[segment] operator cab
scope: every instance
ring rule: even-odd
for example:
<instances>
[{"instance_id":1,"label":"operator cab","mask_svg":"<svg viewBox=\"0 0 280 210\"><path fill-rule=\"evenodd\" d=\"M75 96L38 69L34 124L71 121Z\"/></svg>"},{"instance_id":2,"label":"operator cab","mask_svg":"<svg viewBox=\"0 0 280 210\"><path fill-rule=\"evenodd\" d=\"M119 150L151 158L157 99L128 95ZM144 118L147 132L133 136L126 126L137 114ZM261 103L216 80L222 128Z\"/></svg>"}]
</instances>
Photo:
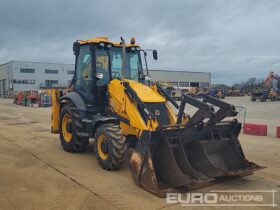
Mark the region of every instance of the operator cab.
<instances>
[{"instance_id":1,"label":"operator cab","mask_svg":"<svg viewBox=\"0 0 280 210\"><path fill-rule=\"evenodd\" d=\"M106 37L100 37L88 40L74 42L73 47L74 54L76 55L75 72L71 85L84 99L89 106L94 107L105 107L107 104L107 86L112 79L122 79L122 43L110 43ZM125 45L126 54L125 55L125 73L124 78L141 82L145 82L145 77L143 71L140 52L141 48L133 43Z\"/></svg>"}]
</instances>

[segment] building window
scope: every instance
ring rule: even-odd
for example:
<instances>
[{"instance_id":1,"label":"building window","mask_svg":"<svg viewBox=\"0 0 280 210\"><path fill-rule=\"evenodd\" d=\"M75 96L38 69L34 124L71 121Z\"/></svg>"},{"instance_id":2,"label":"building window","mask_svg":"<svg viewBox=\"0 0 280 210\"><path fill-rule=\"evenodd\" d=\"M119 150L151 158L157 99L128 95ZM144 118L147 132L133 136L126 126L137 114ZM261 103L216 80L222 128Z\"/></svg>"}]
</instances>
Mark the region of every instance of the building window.
<instances>
[{"instance_id":1,"label":"building window","mask_svg":"<svg viewBox=\"0 0 280 210\"><path fill-rule=\"evenodd\" d=\"M67 70L67 74L69 75L73 75L75 71L73 70Z\"/></svg>"},{"instance_id":2,"label":"building window","mask_svg":"<svg viewBox=\"0 0 280 210\"><path fill-rule=\"evenodd\" d=\"M180 87L189 87L189 82L179 82Z\"/></svg>"},{"instance_id":3,"label":"building window","mask_svg":"<svg viewBox=\"0 0 280 210\"><path fill-rule=\"evenodd\" d=\"M169 82L167 83L173 86L178 86L178 82L167 81Z\"/></svg>"},{"instance_id":4,"label":"building window","mask_svg":"<svg viewBox=\"0 0 280 210\"><path fill-rule=\"evenodd\" d=\"M45 73L48 74L58 74L58 70L45 69Z\"/></svg>"},{"instance_id":5,"label":"building window","mask_svg":"<svg viewBox=\"0 0 280 210\"><path fill-rule=\"evenodd\" d=\"M35 70L30 68L20 68L20 73L35 73Z\"/></svg>"},{"instance_id":6,"label":"building window","mask_svg":"<svg viewBox=\"0 0 280 210\"><path fill-rule=\"evenodd\" d=\"M2 81L3 95L4 97L8 95L7 84L7 83L6 79L3 79Z\"/></svg>"},{"instance_id":7,"label":"building window","mask_svg":"<svg viewBox=\"0 0 280 210\"><path fill-rule=\"evenodd\" d=\"M55 87L53 86L58 85L58 80L45 80L45 86L48 87Z\"/></svg>"},{"instance_id":8,"label":"building window","mask_svg":"<svg viewBox=\"0 0 280 210\"><path fill-rule=\"evenodd\" d=\"M207 82L200 82L200 88L209 88L209 83Z\"/></svg>"},{"instance_id":9,"label":"building window","mask_svg":"<svg viewBox=\"0 0 280 210\"><path fill-rule=\"evenodd\" d=\"M35 80L13 80L13 83L16 84L35 84Z\"/></svg>"},{"instance_id":10,"label":"building window","mask_svg":"<svg viewBox=\"0 0 280 210\"><path fill-rule=\"evenodd\" d=\"M195 87L199 88L199 82L190 82L190 87Z\"/></svg>"}]
</instances>

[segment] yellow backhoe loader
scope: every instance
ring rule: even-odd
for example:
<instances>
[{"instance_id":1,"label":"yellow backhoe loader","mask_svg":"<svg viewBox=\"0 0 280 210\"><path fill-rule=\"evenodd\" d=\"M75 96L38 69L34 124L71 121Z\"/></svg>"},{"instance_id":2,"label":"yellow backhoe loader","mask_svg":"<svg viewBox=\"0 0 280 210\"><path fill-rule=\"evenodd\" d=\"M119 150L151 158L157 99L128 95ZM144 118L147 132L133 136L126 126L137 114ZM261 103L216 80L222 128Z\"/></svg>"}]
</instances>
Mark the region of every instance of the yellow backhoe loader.
<instances>
[{"instance_id":1,"label":"yellow backhoe loader","mask_svg":"<svg viewBox=\"0 0 280 210\"><path fill-rule=\"evenodd\" d=\"M126 158L128 146L133 149L129 165L132 176L136 184L163 198L167 192L182 192L205 186L227 178L249 175L254 171L264 168L248 161L245 157L238 139L241 127L240 123L234 118L237 114L234 106L226 103L210 96L205 95L203 101L191 97L187 95L183 95L180 107L159 84L150 85L147 64L145 75L142 67L141 54L143 53L146 62L147 52L139 47L132 38L129 45L121 37L121 42L111 42L105 37L98 37L92 39L76 41L73 45L73 50L76 58L75 67L75 73L67 94L62 94L60 90L55 90L53 95L52 116L52 133L59 133L62 146L67 152L82 152L89 143L89 138L94 138L94 145L98 161L101 167L108 170L114 170L119 168ZM186 104L197 107L197 112L190 117L185 111ZM157 51L153 50L153 57L157 60ZM233 120L225 121L225 119L231 116ZM175 115L174 109L178 109L178 116ZM214 111L214 106L219 109Z\"/></svg>"}]
</instances>

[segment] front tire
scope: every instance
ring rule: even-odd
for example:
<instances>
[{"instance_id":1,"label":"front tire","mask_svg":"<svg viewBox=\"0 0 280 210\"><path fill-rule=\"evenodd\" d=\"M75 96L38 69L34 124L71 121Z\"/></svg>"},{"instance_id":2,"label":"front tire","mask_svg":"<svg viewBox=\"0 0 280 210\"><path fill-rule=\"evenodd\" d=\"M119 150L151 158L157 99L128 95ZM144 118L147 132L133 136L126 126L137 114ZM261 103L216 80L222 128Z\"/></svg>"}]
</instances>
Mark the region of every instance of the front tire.
<instances>
[{"instance_id":1,"label":"front tire","mask_svg":"<svg viewBox=\"0 0 280 210\"><path fill-rule=\"evenodd\" d=\"M82 124L80 116L78 111L73 103L67 103L62 107L60 115L60 134L61 146L62 144L64 150L68 152L80 152L84 151L89 142L88 137L81 136L82 130Z\"/></svg>"},{"instance_id":2,"label":"front tire","mask_svg":"<svg viewBox=\"0 0 280 210\"><path fill-rule=\"evenodd\" d=\"M104 123L106 124L101 124L97 129L95 136L95 140L94 142L95 146L95 150L96 156L100 166L105 169L108 170L115 170L119 169L121 165L125 160L127 149L126 141L125 136L123 136L120 128L119 125L114 124L110 123Z\"/></svg>"}]
</instances>

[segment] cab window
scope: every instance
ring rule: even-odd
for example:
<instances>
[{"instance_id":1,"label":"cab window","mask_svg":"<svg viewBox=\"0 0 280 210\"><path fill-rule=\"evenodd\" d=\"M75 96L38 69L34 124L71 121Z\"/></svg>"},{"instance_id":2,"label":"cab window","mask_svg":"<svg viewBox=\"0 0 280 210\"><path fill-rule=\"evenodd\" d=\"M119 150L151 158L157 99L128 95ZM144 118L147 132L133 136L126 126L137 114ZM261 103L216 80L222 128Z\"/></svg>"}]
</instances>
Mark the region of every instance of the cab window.
<instances>
[{"instance_id":1,"label":"cab window","mask_svg":"<svg viewBox=\"0 0 280 210\"><path fill-rule=\"evenodd\" d=\"M135 53L131 53L130 55L129 53L129 57L130 71L130 78L133 80L138 80L139 76L139 65L140 67L138 55Z\"/></svg>"},{"instance_id":2,"label":"cab window","mask_svg":"<svg viewBox=\"0 0 280 210\"><path fill-rule=\"evenodd\" d=\"M122 62L121 53L116 52L112 51L114 52L111 52L111 64L112 74L112 78L116 78L119 79L121 78L122 66Z\"/></svg>"},{"instance_id":3,"label":"cab window","mask_svg":"<svg viewBox=\"0 0 280 210\"><path fill-rule=\"evenodd\" d=\"M109 56L107 51L103 49L96 49L96 74L102 74L102 78L97 78L97 85L99 86L103 86L108 84L110 80L109 62Z\"/></svg>"},{"instance_id":4,"label":"cab window","mask_svg":"<svg viewBox=\"0 0 280 210\"><path fill-rule=\"evenodd\" d=\"M88 46L84 46L82 47L81 48L80 53L77 60L77 68L76 75L77 79L76 84L77 89L86 97L89 97L91 94L91 88L93 75L91 61L92 63L91 54Z\"/></svg>"}]
</instances>

